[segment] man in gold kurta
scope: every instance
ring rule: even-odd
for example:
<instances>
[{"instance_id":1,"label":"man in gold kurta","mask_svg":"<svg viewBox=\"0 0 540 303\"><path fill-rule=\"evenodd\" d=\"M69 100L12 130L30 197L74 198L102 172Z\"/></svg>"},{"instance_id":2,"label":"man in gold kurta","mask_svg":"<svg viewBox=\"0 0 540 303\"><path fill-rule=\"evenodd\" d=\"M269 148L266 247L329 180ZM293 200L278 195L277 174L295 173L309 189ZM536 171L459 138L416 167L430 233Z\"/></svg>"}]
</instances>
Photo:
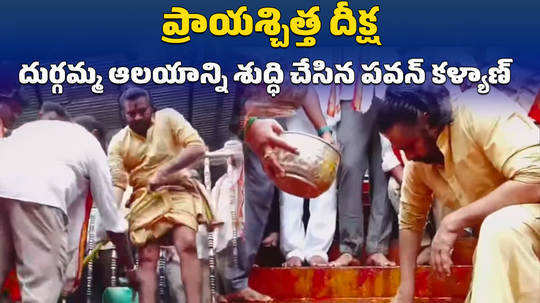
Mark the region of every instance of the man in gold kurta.
<instances>
[{"instance_id":1,"label":"man in gold kurta","mask_svg":"<svg viewBox=\"0 0 540 303\"><path fill-rule=\"evenodd\" d=\"M109 148L109 160L117 199L119 204L127 184L133 186L133 193L128 203L129 209L130 237L133 244L139 247L140 270L143 276L142 281L140 303L155 302L157 286L155 271L159 253L159 247L170 239L180 255L182 267L182 279L185 284L187 303L201 303L201 265L197 257L195 237L199 222L209 220L211 215L205 202L205 196L198 183L190 178L188 167L204 155L205 149L204 143L197 132L179 113L172 109L154 110L148 91L138 88L130 88L124 92L120 98L121 107L128 125L112 138Z\"/></svg>"},{"instance_id":2,"label":"man in gold kurta","mask_svg":"<svg viewBox=\"0 0 540 303\"><path fill-rule=\"evenodd\" d=\"M454 211L443 219L432 244L431 263L436 271L449 275L451 271L451 254L458 233L466 227L481 226L474 261L473 277L467 301L476 303L485 302L537 302L540 293L540 131L529 118L521 114L489 105L495 103L486 98L476 98L472 100L461 100L451 107L446 87L427 85L408 87L395 86L388 88L379 120L381 129L394 146L403 150L410 161L406 164L402 189L399 224L400 232L401 285L393 302L413 302L415 259L428 212L434 198Z\"/></svg>"}]
</instances>

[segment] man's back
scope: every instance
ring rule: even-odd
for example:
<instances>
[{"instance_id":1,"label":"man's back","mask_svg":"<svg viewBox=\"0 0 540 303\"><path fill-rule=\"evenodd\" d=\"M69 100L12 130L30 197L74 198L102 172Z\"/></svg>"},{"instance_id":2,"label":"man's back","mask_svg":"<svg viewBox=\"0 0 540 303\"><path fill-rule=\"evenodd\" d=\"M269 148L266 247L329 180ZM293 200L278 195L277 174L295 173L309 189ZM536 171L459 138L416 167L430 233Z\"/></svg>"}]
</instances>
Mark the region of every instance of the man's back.
<instances>
[{"instance_id":1,"label":"man's back","mask_svg":"<svg viewBox=\"0 0 540 303\"><path fill-rule=\"evenodd\" d=\"M33 202L57 207L65 212L70 203L78 199L82 191L87 192L88 186L90 155L101 152L98 141L88 132L84 128L72 123L57 121L36 121L25 124L13 132L12 136L4 140L0 146L0 166L2 170L0 174L0 196L29 202Z\"/></svg>"}]
</instances>

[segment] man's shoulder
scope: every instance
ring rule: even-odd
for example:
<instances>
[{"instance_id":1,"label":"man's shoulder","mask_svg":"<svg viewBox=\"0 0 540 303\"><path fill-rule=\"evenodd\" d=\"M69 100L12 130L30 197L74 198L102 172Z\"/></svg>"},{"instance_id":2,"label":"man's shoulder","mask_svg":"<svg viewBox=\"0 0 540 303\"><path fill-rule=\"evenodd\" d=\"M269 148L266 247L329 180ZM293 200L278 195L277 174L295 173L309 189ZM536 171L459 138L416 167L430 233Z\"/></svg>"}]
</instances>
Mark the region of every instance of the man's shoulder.
<instances>
[{"instance_id":1,"label":"man's shoulder","mask_svg":"<svg viewBox=\"0 0 540 303\"><path fill-rule=\"evenodd\" d=\"M157 110L155 113L156 117L163 117L178 116L182 116L178 111L172 108L162 108L164 109Z\"/></svg>"},{"instance_id":2,"label":"man's shoulder","mask_svg":"<svg viewBox=\"0 0 540 303\"><path fill-rule=\"evenodd\" d=\"M65 141L66 138L71 138L67 142L75 138L83 138L87 135L91 136L91 134L83 127L75 123L65 121L49 120L37 120L35 121L28 122L13 131L13 138L33 136L37 138L46 138L50 140L54 140L57 139Z\"/></svg>"},{"instance_id":3,"label":"man's shoulder","mask_svg":"<svg viewBox=\"0 0 540 303\"><path fill-rule=\"evenodd\" d=\"M165 123L169 125L180 124L184 123L186 121L184 117L181 113L176 110L172 108L164 108L155 112L154 121L154 123L160 124Z\"/></svg>"},{"instance_id":4,"label":"man's shoulder","mask_svg":"<svg viewBox=\"0 0 540 303\"><path fill-rule=\"evenodd\" d=\"M506 103L499 98L498 102L490 103L466 103L454 104L453 111L453 121L451 125L452 133L458 136L464 136L474 138L481 138L485 136L491 136L490 132L504 121L516 116L519 116L526 120L526 116L519 109L514 106L514 104Z\"/></svg>"},{"instance_id":5,"label":"man's shoulder","mask_svg":"<svg viewBox=\"0 0 540 303\"><path fill-rule=\"evenodd\" d=\"M125 126L124 128L120 129L117 133L112 136L109 145L111 146L117 144L118 144L124 140L127 136L129 132L129 126Z\"/></svg>"},{"instance_id":6,"label":"man's shoulder","mask_svg":"<svg viewBox=\"0 0 540 303\"><path fill-rule=\"evenodd\" d=\"M491 119L504 118L516 114L526 114L519 104L503 93L495 89L493 89L489 94L481 95L473 90L469 90L463 93L453 104L455 120L471 120L471 122L477 119Z\"/></svg>"}]
</instances>

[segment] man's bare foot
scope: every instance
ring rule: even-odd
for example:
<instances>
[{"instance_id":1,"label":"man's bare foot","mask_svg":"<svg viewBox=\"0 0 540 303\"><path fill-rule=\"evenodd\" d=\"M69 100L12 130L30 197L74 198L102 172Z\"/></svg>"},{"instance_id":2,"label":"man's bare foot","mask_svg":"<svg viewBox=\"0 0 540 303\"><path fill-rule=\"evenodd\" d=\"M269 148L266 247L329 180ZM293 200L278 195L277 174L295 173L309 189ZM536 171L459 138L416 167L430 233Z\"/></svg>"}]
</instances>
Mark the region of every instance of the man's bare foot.
<instances>
[{"instance_id":1,"label":"man's bare foot","mask_svg":"<svg viewBox=\"0 0 540 303\"><path fill-rule=\"evenodd\" d=\"M426 246L428 247L424 247L420 253L417 257L416 261L417 265L424 265L429 264L430 260L430 246Z\"/></svg>"},{"instance_id":2,"label":"man's bare foot","mask_svg":"<svg viewBox=\"0 0 540 303\"><path fill-rule=\"evenodd\" d=\"M279 235L279 233L275 232L273 232L269 234L262 242L263 247L277 247L278 243Z\"/></svg>"},{"instance_id":3,"label":"man's bare foot","mask_svg":"<svg viewBox=\"0 0 540 303\"><path fill-rule=\"evenodd\" d=\"M366 260L366 265L377 266L394 266L397 264L396 263L387 259L387 258L384 254L380 253L376 253L369 255Z\"/></svg>"},{"instance_id":4,"label":"man's bare foot","mask_svg":"<svg viewBox=\"0 0 540 303\"><path fill-rule=\"evenodd\" d=\"M313 255L315 256L310 257L308 261L308 262L310 266L319 267L329 266L329 263L322 257L318 255Z\"/></svg>"},{"instance_id":5,"label":"man's bare foot","mask_svg":"<svg viewBox=\"0 0 540 303\"><path fill-rule=\"evenodd\" d=\"M230 302L269 302L274 300L270 297L266 295L260 293L248 287L237 292L228 295L227 294L226 299Z\"/></svg>"},{"instance_id":6,"label":"man's bare foot","mask_svg":"<svg viewBox=\"0 0 540 303\"><path fill-rule=\"evenodd\" d=\"M296 256L293 256L286 260L287 261L282 264L283 267L301 267L302 265L303 260L300 258Z\"/></svg>"},{"instance_id":7,"label":"man's bare foot","mask_svg":"<svg viewBox=\"0 0 540 303\"><path fill-rule=\"evenodd\" d=\"M360 261L352 256L352 255L347 253L343 253L335 260L329 263L329 266L333 267L352 266L356 266L360 265Z\"/></svg>"}]
</instances>

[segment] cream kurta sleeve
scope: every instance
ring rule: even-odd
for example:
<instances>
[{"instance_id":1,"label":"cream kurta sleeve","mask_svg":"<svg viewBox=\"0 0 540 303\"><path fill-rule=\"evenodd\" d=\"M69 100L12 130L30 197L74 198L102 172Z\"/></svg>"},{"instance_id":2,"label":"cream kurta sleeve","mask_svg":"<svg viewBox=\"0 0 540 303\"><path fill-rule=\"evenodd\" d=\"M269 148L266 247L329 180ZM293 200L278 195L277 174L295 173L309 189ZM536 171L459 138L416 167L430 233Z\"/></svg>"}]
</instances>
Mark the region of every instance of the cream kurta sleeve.
<instances>
[{"instance_id":1,"label":"cream kurta sleeve","mask_svg":"<svg viewBox=\"0 0 540 303\"><path fill-rule=\"evenodd\" d=\"M174 110L170 109L164 109L163 112L167 117L167 119L171 126L173 132L178 144L182 145L185 148L191 146L204 146L204 142L197 131L193 128L189 122L185 120L185 119L181 114Z\"/></svg>"},{"instance_id":2,"label":"cream kurta sleeve","mask_svg":"<svg viewBox=\"0 0 540 303\"><path fill-rule=\"evenodd\" d=\"M475 119L470 118L469 122L470 124L469 130L473 139L484 151L486 156L498 171L499 171L508 179L528 183L540 183L540 129L533 123L531 119L518 113L513 113L509 112L496 115L485 115Z\"/></svg>"},{"instance_id":3,"label":"cream kurta sleeve","mask_svg":"<svg viewBox=\"0 0 540 303\"><path fill-rule=\"evenodd\" d=\"M92 135L88 133L89 140L86 148L87 158L86 167L89 175L90 183L90 188L93 200L100 214L101 222L105 230L117 233L125 233L128 229L128 224L118 209L116 208L112 185L111 184L111 175L107 163L107 157L103 151L99 143Z\"/></svg>"},{"instance_id":4,"label":"cream kurta sleeve","mask_svg":"<svg viewBox=\"0 0 540 303\"><path fill-rule=\"evenodd\" d=\"M411 161L409 161L405 164L401 194L401 200L399 214L399 230L406 229L422 232L426 224L428 214L430 210L432 202L432 191L425 183L423 179L424 175L422 164Z\"/></svg>"},{"instance_id":5,"label":"cream kurta sleeve","mask_svg":"<svg viewBox=\"0 0 540 303\"><path fill-rule=\"evenodd\" d=\"M112 178L112 185L118 187L126 191L128 184L128 174L126 170L124 165L123 152L123 143L122 139L125 133L124 130L122 130L112 138L108 150L108 160L110 171Z\"/></svg>"}]
</instances>

